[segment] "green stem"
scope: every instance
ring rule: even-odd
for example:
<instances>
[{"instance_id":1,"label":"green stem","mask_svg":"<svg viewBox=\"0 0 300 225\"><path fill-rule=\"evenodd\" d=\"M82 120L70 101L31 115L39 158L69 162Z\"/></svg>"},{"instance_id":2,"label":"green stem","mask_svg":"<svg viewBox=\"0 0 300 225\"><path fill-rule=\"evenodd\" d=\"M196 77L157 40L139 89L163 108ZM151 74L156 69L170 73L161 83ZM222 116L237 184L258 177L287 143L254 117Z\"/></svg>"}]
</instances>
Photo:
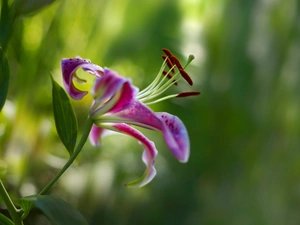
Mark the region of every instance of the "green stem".
<instances>
[{"instance_id":1,"label":"green stem","mask_svg":"<svg viewBox=\"0 0 300 225\"><path fill-rule=\"evenodd\" d=\"M82 136L74 152L62 169L59 172L47 185L39 194L39 195L43 195L47 193L50 189L57 181L62 175L70 166L76 158L81 151L89 135L91 128L93 124L93 120L89 117L87 120Z\"/></svg>"},{"instance_id":2,"label":"green stem","mask_svg":"<svg viewBox=\"0 0 300 225\"><path fill-rule=\"evenodd\" d=\"M2 198L9 212L11 217L15 224L16 225L23 225L23 223L21 219L21 215L20 211L16 208L12 201L3 184L0 178L0 195Z\"/></svg>"}]
</instances>

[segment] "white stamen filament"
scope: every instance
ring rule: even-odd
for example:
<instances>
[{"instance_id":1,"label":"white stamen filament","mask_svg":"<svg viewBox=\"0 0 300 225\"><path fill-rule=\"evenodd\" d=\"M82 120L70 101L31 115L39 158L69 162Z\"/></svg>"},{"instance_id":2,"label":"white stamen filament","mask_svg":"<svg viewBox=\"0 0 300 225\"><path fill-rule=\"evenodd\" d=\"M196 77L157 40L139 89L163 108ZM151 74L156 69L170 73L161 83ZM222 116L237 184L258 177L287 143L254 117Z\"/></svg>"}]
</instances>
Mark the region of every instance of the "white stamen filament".
<instances>
[{"instance_id":1,"label":"white stamen filament","mask_svg":"<svg viewBox=\"0 0 300 225\"><path fill-rule=\"evenodd\" d=\"M178 70L175 74L172 74L172 78L168 79L168 74L171 74L172 70L175 69L176 65L169 69L167 73L164 76L163 72L167 65L167 63L168 57L166 57L160 69L158 74L152 83L140 92L138 93L137 98L139 101L143 102L148 105L163 101L172 98L176 97L178 94L174 94L170 95L154 100L153 99L160 95L172 86L176 82L182 79L183 79ZM187 68L187 66L191 63L194 58L194 56L190 54L186 63L183 67L183 69ZM168 80L166 81L167 78ZM154 101L149 101L152 100Z\"/></svg>"},{"instance_id":2,"label":"white stamen filament","mask_svg":"<svg viewBox=\"0 0 300 225\"><path fill-rule=\"evenodd\" d=\"M164 69L166 65L167 58L166 58L163 63L158 73L158 74L152 83L145 88L141 91L138 94L139 99L141 95L142 98L143 96L148 94L148 91L151 91L152 88L156 86L160 79Z\"/></svg>"}]
</instances>

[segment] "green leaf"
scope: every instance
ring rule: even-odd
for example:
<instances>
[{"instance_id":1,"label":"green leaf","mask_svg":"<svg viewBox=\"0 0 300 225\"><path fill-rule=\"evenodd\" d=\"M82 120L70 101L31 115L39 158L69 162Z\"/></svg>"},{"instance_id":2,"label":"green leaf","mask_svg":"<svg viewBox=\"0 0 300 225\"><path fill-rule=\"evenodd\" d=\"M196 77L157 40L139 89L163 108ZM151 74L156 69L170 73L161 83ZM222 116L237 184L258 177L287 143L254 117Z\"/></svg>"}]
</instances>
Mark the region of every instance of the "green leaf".
<instances>
[{"instance_id":1,"label":"green leaf","mask_svg":"<svg viewBox=\"0 0 300 225\"><path fill-rule=\"evenodd\" d=\"M35 196L32 196L26 197L22 200L26 200L34 204L34 206L38 208L48 219L53 225L85 225L89 224L87 222L77 209L74 208L66 202L56 197L45 195L39 195Z\"/></svg>"},{"instance_id":2,"label":"green leaf","mask_svg":"<svg viewBox=\"0 0 300 225\"><path fill-rule=\"evenodd\" d=\"M23 214L21 219L23 220L27 217L30 212L33 207L34 209L34 204L31 202L25 199L19 199L21 200L16 200L15 203L20 206L23 210Z\"/></svg>"},{"instance_id":3,"label":"green leaf","mask_svg":"<svg viewBox=\"0 0 300 225\"><path fill-rule=\"evenodd\" d=\"M9 74L10 74L8 61L5 54L1 48L0 49L0 111L1 111L5 103L7 95L9 83Z\"/></svg>"},{"instance_id":4,"label":"green leaf","mask_svg":"<svg viewBox=\"0 0 300 225\"><path fill-rule=\"evenodd\" d=\"M13 27L15 19L14 11L14 7L12 7L11 1L7 0L2 0L1 3L0 8L1 6L0 21L0 45L5 52L8 42L13 30Z\"/></svg>"},{"instance_id":5,"label":"green leaf","mask_svg":"<svg viewBox=\"0 0 300 225\"><path fill-rule=\"evenodd\" d=\"M55 121L57 132L62 142L70 154L71 156L73 152L75 147L77 136L78 127L77 124L77 119L74 111L67 94L66 93L63 88L62 89L52 77L53 90L52 88L53 106L53 108Z\"/></svg>"},{"instance_id":6,"label":"green leaf","mask_svg":"<svg viewBox=\"0 0 300 225\"><path fill-rule=\"evenodd\" d=\"M14 225L14 223L8 218L2 214L0 212L0 224L3 225Z\"/></svg>"}]
</instances>

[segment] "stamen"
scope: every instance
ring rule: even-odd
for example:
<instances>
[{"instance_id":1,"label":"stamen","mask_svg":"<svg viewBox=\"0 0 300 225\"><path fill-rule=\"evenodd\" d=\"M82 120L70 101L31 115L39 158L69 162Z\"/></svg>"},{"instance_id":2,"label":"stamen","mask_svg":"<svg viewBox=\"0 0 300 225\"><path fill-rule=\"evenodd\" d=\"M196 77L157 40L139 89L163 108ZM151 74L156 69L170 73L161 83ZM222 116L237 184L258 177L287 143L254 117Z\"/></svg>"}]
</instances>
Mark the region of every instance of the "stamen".
<instances>
[{"instance_id":1,"label":"stamen","mask_svg":"<svg viewBox=\"0 0 300 225\"><path fill-rule=\"evenodd\" d=\"M172 94L174 95L169 95L155 100L150 102L145 103L148 105L155 104L159 102L165 101L165 100L177 97L177 94Z\"/></svg>"},{"instance_id":2,"label":"stamen","mask_svg":"<svg viewBox=\"0 0 300 225\"><path fill-rule=\"evenodd\" d=\"M166 60L165 60L162 65L158 73L158 74L151 84L149 85L138 93L138 97L141 98L151 93L153 89L157 86L161 78L161 75L166 65Z\"/></svg>"},{"instance_id":3,"label":"stamen","mask_svg":"<svg viewBox=\"0 0 300 225\"><path fill-rule=\"evenodd\" d=\"M169 72L164 70L162 73L163 75L167 76L168 79L172 79L173 77ZM178 84L174 78L174 85L176 85L177 87Z\"/></svg>"},{"instance_id":4,"label":"stamen","mask_svg":"<svg viewBox=\"0 0 300 225\"><path fill-rule=\"evenodd\" d=\"M194 96L199 95L202 93L197 91L196 91L193 91L189 92L183 92L179 93L176 97L183 97Z\"/></svg>"},{"instance_id":5,"label":"stamen","mask_svg":"<svg viewBox=\"0 0 300 225\"><path fill-rule=\"evenodd\" d=\"M177 58L177 57L173 55L169 57L171 58L169 59L173 62L172 63L176 65L178 69L183 69L183 68L180 62Z\"/></svg>"},{"instance_id":6,"label":"stamen","mask_svg":"<svg viewBox=\"0 0 300 225\"><path fill-rule=\"evenodd\" d=\"M187 82L191 87L193 84L193 82L189 75L187 74L188 73L183 70L183 69L179 69L179 71L182 76Z\"/></svg>"},{"instance_id":7,"label":"stamen","mask_svg":"<svg viewBox=\"0 0 300 225\"><path fill-rule=\"evenodd\" d=\"M159 72L157 77L155 79L148 87L141 91L137 94L137 98L142 102L148 105L163 101L169 99L177 97L185 97L199 95L201 92L194 91L188 92L184 92L177 94L173 94L156 99L163 93L173 85L178 85L178 81L184 78L189 85L193 85L193 82L191 78L188 74L184 69L189 65L194 58L194 55L189 55L188 59L183 68L177 57L173 55L171 51L165 48L162 49L165 54L162 57L164 61ZM177 67L177 70L174 68Z\"/></svg>"},{"instance_id":8,"label":"stamen","mask_svg":"<svg viewBox=\"0 0 300 225\"><path fill-rule=\"evenodd\" d=\"M168 56L162 55L162 59L165 60L169 68L171 69L174 65ZM173 68L172 70L173 74L175 71Z\"/></svg>"},{"instance_id":9,"label":"stamen","mask_svg":"<svg viewBox=\"0 0 300 225\"><path fill-rule=\"evenodd\" d=\"M139 94L138 95L139 100L143 102L148 101L151 99L153 99L160 95L168 89L174 84L174 81L176 77L179 73L174 74L174 75L171 80L169 80L166 82L165 83L166 76L163 76L163 74L161 70L160 74L163 78L152 88L147 91L147 93ZM171 68L168 72L169 73L171 72ZM146 96L148 97L145 97Z\"/></svg>"},{"instance_id":10,"label":"stamen","mask_svg":"<svg viewBox=\"0 0 300 225\"><path fill-rule=\"evenodd\" d=\"M162 51L169 57L173 56L172 52L166 48L163 48Z\"/></svg>"}]
</instances>

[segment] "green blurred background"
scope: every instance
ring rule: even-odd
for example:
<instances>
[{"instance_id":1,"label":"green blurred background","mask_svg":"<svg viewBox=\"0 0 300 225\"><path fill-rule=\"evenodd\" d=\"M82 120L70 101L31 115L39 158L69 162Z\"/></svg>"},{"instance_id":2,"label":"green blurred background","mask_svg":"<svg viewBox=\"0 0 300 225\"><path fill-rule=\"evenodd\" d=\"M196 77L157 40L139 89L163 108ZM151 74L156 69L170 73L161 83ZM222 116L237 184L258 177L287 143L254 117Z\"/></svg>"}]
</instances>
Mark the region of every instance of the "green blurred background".
<instances>
[{"instance_id":1,"label":"green blurred background","mask_svg":"<svg viewBox=\"0 0 300 225\"><path fill-rule=\"evenodd\" d=\"M51 194L62 198L80 210L92 225L162 224L167 225L228 225L265 225L300 224L300 72L300 4L298 0L128 0L66 0L56 2L36 13L18 19L8 46L7 54L11 70L11 75L8 100L0 117L0 166L7 169L3 178L11 194L17 197L39 192L64 163L68 156L56 133L52 112L51 87L50 73L61 84L60 59L78 56L91 59L96 64L107 66L132 79L136 86L143 88L154 78L161 65L161 48L168 47L184 62L189 54L194 54L196 58L187 70L195 82L193 90L200 90L202 94L198 97L168 101L154 106L155 111L167 111L180 117L186 125L190 135L191 145L191 156L188 164L180 164L167 149L160 134L155 132L145 131L148 137L155 141L159 154L156 161L157 176L148 186L138 189L125 188L124 183L135 179L143 173L144 166L141 160L142 149L132 138L118 135L105 138L100 148L94 148L88 142L74 165L66 173L52 190ZM88 97L82 101L73 103L78 116L81 129L92 99ZM36 224L49 224L39 215L28 218ZM173 92L192 90L187 84L181 83Z\"/></svg>"}]
</instances>

